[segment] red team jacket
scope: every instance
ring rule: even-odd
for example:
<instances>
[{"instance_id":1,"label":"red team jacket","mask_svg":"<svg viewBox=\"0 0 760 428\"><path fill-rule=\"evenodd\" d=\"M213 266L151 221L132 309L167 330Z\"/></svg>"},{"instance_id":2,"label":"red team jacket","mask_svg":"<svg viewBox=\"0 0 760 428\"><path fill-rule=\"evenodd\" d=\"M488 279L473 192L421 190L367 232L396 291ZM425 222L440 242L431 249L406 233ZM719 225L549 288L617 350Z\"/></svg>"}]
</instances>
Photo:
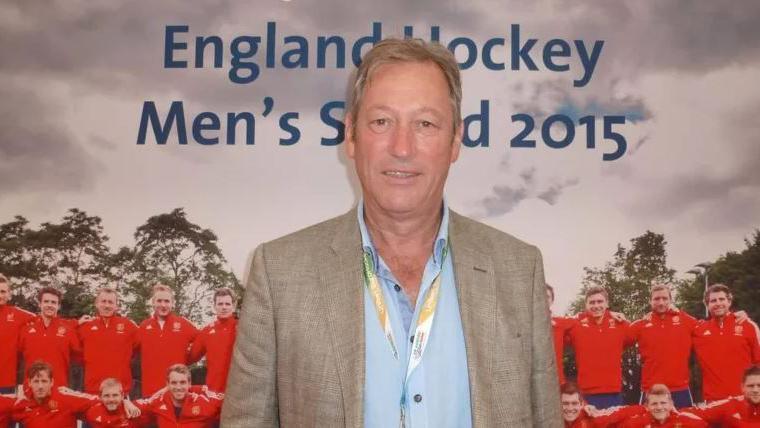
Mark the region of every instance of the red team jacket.
<instances>
[{"instance_id":1,"label":"red team jacket","mask_svg":"<svg viewBox=\"0 0 760 428\"><path fill-rule=\"evenodd\" d=\"M589 416L585 410L581 410L579 417L571 423L565 421L563 425L567 428L603 428L612 427L628 418L639 415L646 414L647 411L645 407L637 405L632 406L618 406L602 410L600 415L593 417Z\"/></svg>"},{"instance_id":2,"label":"red team jacket","mask_svg":"<svg viewBox=\"0 0 760 428\"><path fill-rule=\"evenodd\" d=\"M85 382L85 391L92 394L99 394L100 384L105 378L113 377L118 379L122 384L124 391L130 391L132 383L130 363L136 342L137 326L133 321L121 316L114 316L109 319L98 317L79 326L78 331L81 340L83 351Z\"/></svg>"},{"instance_id":3,"label":"red team jacket","mask_svg":"<svg viewBox=\"0 0 760 428\"><path fill-rule=\"evenodd\" d=\"M137 336L141 354L142 382L142 396L150 396L166 385L167 369L174 364L187 364L189 346L198 334L198 330L189 320L171 313L166 318L163 328L160 327L155 315L143 321L140 325Z\"/></svg>"},{"instance_id":4,"label":"red team jacket","mask_svg":"<svg viewBox=\"0 0 760 428\"><path fill-rule=\"evenodd\" d=\"M0 427L6 428L10 420L10 416L12 412L14 404L16 399L12 397L8 397L0 395Z\"/></svg>"},{"instance_id":5,"label":"red team jacket","mask_svg":"<svg viewBox=\"0 0 760 428\"><path fill-rule=\"evenodd\" d=\"M190 351L189 360L192 364L199 360L205 355L206 359L207 371L206 384L211 391L225 392L227 376L229 370L232 351L235 339L237 324L237 319L231 317L226 319L218 319L204 327L193 343Z\"/></svg>"},{"instance_id":6,"label":"red team jacket","mask_svg":"<svg viewBox=\"0 0 760 428\"><path fill-rule=\"evenodd\" d=\"M722 427L733 428L760 428L760 405L752 404L743 397L735 397L729 399L717 401L710 404L705 407L694 407L682 409L682 412L688 412L693 414L712 424L717 424Z\"/></svg>"},{"instance_id":7,"label":"red team jacket","mask_svg":"<svg viewBox=\"0 0 760 428\"><path fill-rule=\"evenodd\" d=\"M13 419L23 423L25 428L76 428L77 413L82 413L95 404L99 402L97 397L80 393L62 387L52 389L50 397L39 403L30 397L15 404L13 410Z\"/></svg>"},{"instance_id":8,"label":"red team jacket","mask_svg":"<svg viewBox=\"0 0 760 428\"><path fill-rule=\"evenodd\" d=\"M176 417L174 407L170 393L167 392L157 397L147 400L138 400L137 402L151 413L156 419L158 428L173 428L177 427L188 428L210 428L218 417L222 404L223 395L208 394L211 396L189 392L183 403L179 418Z\"/></svg>"},{"instance_id":9,"label":"red team jacket","mask_svg":"<svg viewBox=\"0 0 760 428\"><path fill-rule=\"evenodd\" d=\"M741 324L736 324L734 314L730 313L724 317L722 325L715 319L711 319L700 321L694 331L693 335L694 347L702 372L704 399L710 401L723 399L733 396L742 395L741 386L741 380L744 371L753 364L760 364L760 336L757 325L753 322L748 320Z\"/></svg>"},{"instance_id":10,"label":"red team jacket","mask_svg":"<svg viewBox=\"0 0 760 428\"><path fill-rule=\"evenodd\" d=\"M0 306L0 386L13 386L17 384L17 375L16 370L18 363L18 347L20 332L24 326L35 318L34 314L8 304Z\"/></svg>"},{"instance_id":11,"label":"red team jacket","mask_svg":"<svg viewBox=\"0 0 760 428\"><path fill-rule=\"evenodd\" d=\"M79 354L81 350L79 339L76 333L75 321L59 318L52 319L49 326L45 327L41 316L37 316L22 329L19 340L19 350L23 352L25 367L29 367L35 360L41 360L50 364L53 370L53 376L56 386L68 386L68 375L72 354Z\"/></svg>"},{"instance_id":12,"label":"red team jacket","mask_svg":"<svg viewBox=\"0 0 760 428\"><path fill-rule=\"evenodd\" d=\"M578 322L570 328L568 336L575 350L575 354L578 371L578 384L582 392L586 394L616 393L621 391L622 385L622 356L625 346L630 343L627 334L629 323L614 320L607 310L599 324L587 313L580 314Z\"/></svg>"},{"instance_id":13,"label":"red team jacket","mask_svg":"<svg viewBox=\"0 0 760 428\"><path fill-rule=\"evenodd\" d=\"M630 339L638 343L638 350L641 358L642 372L641 386L643 391L647 391L655 384L664 384L672 391L682 390L689 387L689 361L692 345L692 333L698 321L683 311L670 311L661 316L650 312L645 318L638 320L631 324L629 331Z\"/></svg>"},{"instance_id":14,"label":"red team jacket","mask_svg":"<svg viewBox=\"0 0 760 428\"><path fill-rule=\"evenodd\" d=\"M102 403L99 402L87 410L84 418L92 428L106 428L110 427L133 428L146 427L151 419L146 409L135 401L134 403L142 412L140 417L136 418L128 419L123 404L119 406L117 410L113 412L108 411Z\"/></svg>"},{"instance_id":15,"label":"red team jacket","mask_svg":"<svg viewBox=\"0 0 760 428\"><path fill-rule=\"evenodd\" d=\"M556 317L551 317L551 320L556 358L559 381L560 386L565 383L564 367L563 363L564 345L565 336L573 325L577 322L574 318Z\"/></svg>"},{"instance_id":16,"label":"red team jacket","mask_svg":"<svg viewBox=\"0 0 760 428\"><path fill-rule=\"evenodd\" d=\"M707 428L708 424L699 418L692 415L673 411L665 421L661 422L657 421L648 413L630 418L624 421L620 426L620 428L653 428L657 427L668 428Z\"/></svg>"}]
</instances>

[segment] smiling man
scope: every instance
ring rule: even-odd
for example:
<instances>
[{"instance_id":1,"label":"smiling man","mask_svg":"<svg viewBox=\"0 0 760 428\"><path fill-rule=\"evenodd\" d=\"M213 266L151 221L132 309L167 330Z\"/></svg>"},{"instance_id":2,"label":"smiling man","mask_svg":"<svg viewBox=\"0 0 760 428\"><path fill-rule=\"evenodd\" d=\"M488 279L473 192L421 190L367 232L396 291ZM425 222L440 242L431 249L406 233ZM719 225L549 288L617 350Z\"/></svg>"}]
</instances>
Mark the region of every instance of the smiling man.
<instances>
[{"instance_id":1,"label":"smiling man","mask_svg":"<svg viewBox=\"0 0 760 428\"><path fill-rule=\"evenodd\" d=\"M85 392L92 394L98 394L103 380L107 378L117 378L128 392L131 388L132 380L130 363L136 343L137 325L129 319L118 315L119 296L115 288L104 287L98 290L95 300L95 306L98 314L95 318L86 315L80 318L78 332L83 348Z\"/></svg>"},{"instance_id":2,"label":"smiling man","mask_svg":"<svg viewBox=\"0 0 760 428\"><path fill-rule=\"evenodd\" d=\"M717 426L723 426L741 428L756 428L760 427L760 366L753 366L744 371L741 387L743 396L739 397L733 397L729 399L716 401L707 405L702 407L685 409L684 412L689 412Z\"/></svg>"},{"instance_id":3,"label":"smiling man","mask_svg":"<svg viewBox=\"0 0 760 428\"><path fill-rule=\"evenodd\" d=\"M142 408L155 417L158 428L211 428L218 416L222 401L223 395L208 391L202 394L191 392L190 371L188 367L182 364L176 364L168 368L165 383L165 390L159 392L149 399L136 401Z\"/></svg>"},{"instance_id":4,"label":"smiling man","mask_svg":"<svg viewBox=\"0 0 760 428\"><path fill-rule=\"evenodd\" d=\"M352 93L346 116L346 151L361 184L362 196L357 208L344 215L258 247L253 258L238 333L222 417L223 427L392 427L492 427L496 426L547 427L561 425L557 379L540 251L511 236L456 214L444 203L443 192L450 167L459 157L462 133L460 76L455 57L442 46L417 40L389 39L378 44L365 55L351 82Z\"/></svg>"},{"instance_id":5,"label":"smiling man","mask_svg":"<svg viewBox=\"0 0 760 428\"><path fill-rule=\"evenodd\" d=\"M578 316L578 321L570 329L568 335L571 344L574 349L578 371L578 383L587 401L597 408L601 409L622 405L622 355L625 347L631 343L628 333L629 323L613 318L608 308L608 293L603 287L591 287L585 291L586 310Z\"/></svg>"},{"instance_id":6,"label":"smiling man","mask_svg":"<svg viewBox=\"0 0 760 428\"><path fill-rule=\"evenodd\" d=\"M237 320L235 314L237 300L229 288L222 288L215 291L213 297L214 304L213 308L217 319L204 327L192 345L189 357L189 363L198 362L205 354L207 372L205 384L213 391L224 392L226 385L232 351L234 345L237 326Z\"/></svg>"},{"instance_id":7,"label":"smiling man","mask_svg":"<svg viewBox=\"0 0 760 428\"><path fill-rule=\"evenodd\" d=\"M76 320L63 319L58 317L62 296L60 291L51 287L44 287L39 290L37 299L40 310L39 315L26 325L21 332L19 342L19 350L23 353L25 368L30 367L34 361L43 361L50 365L56 374L56 386L68 386L69 365L74 354L81 352L81 345L76 332Z\"/></svg>"},{"instance_id":8,"label":"smiling man","mask_svg":"<svg viewBox=\"0 0 760 428\"><path fill-rule=\"evenodd\" d=\"M187 319L173 313L174 305L174 294L170 287L161 283L153 285L151 301L154 311L152 316L141 323L136 337L140 348L141 358L142 396L150 396L165 385L166 370L174 364L184 364L188 362L188 355L191 344L198 334L198 329Z\"/></svg>"},{"instance_id":9,"label":"smiling man","mask_svg":"<svg viewBox=\"0 0 760 428\"><path fill-rule=\"evenodd\" d=\"M741 324L737 323L736 316L731 310L733 296L729 288L723 284L714 284L709 287L704 296L704 301L709 313L709 319L700 322L693 333L694 347L701 370L704 400L712 401L740 395L742 374L749 366L760 364L760 331L755 323L749 320Z\"/></svg>"},{"instance_id":10,"label":"smiling man","mask_svg":"<svg viewBox=\"0 0 760 428\"><path fill-rule=\"evenodd\" d=\"M656 384L647 392L646 405L647 413L629 418L620 425L621 428L653 428L657 427L668 428L707 428L708 426L706 422L694 415L689 413L680 413L675 410L670 392L666 386L661 384Z\"/></svg>"}]
</instances>

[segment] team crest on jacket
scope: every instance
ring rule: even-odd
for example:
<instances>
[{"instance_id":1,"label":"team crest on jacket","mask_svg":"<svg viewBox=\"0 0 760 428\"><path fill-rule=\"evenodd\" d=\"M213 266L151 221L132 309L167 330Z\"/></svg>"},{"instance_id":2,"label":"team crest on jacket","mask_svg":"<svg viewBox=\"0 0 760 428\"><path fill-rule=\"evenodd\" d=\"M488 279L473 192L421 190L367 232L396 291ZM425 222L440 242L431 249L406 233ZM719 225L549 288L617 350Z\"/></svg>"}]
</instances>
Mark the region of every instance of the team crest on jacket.
<instances>
[{"instance_id":1,"label":"team crest on jacket","mask_svg":"<svg viewBox=\"0 0 760 428\"><path fill-rule=\"evenodd\" d=\"M123 332L125 328L123 323L118 323L116 326L117 333L118 332Z\"/></svg>"},{"instance_id":2,"label":"team crest on jacket","mask_svg":"<svg viewBox=\"0 0 760 428\"><path fill-rule=\"evenodd\" d=\"M173 324L173 330L175 331L179 331L181 327L181 323L176 321Z\"/></svg>"},{"instance_id":3,"label":"team crest on jacket","mask_svg":"<svg viewBox=\"0 0 760 428\"><path fill-rule=\"evenodd\" d=\"M607 321L609 321L609 328L616 328L616 323L614 319L611 318Z\"/></svg>"},{"instance_id":4,"label":"team crest on jacket","mask_svg":"<svg viewBox=\"0 0 760 428\"><path fill-rule=\"evenodd\" d=\"M736 335L741 335L743 331L743 326L739 325L736 325L734 330Z\"/></svg>"},{"instance_id":5,"label":"team crest on jacket","mask_svg":"<svg viewBox=\"0 0 760 428\"><path fill-rule=\"evenodd\" d=\"M48 403L48 405L49 409L54 410L55 410L58 408L58 404L57 401L53 400L49 400Z\"/></svg>"},{"instance_id":6,"label":"team crest on jacket","mask_svg":"<svg viewBox=\"0 0 760 428\"><path fill-rule=\"evenodd\" d=\"M680 322L680 317L678 316L674 316L672 319L672 323L675 324L681 323Z\"/></svg>"},{"instance_id":7,"label":"team crest on jacket","mask_svg":"<svg viewBox=\"0 0 760 428\"><path fill-rule=\"evenodd\" d=\"M192 407L191 412L193 416L198 416L200 413L200 406L196 406L198 405Z\"/></svg>"},{"instance_id":8,"label":"team crest on jacket","mask_svg":"<svg viewBox=\"0 0 760 428\"><path fill-rule=\"evenodd\" d=\"M66 327L60 326L59 326L57 330L57 335L59 336L61 336L65 335L66 331Z\"/></svg>"},{"instance_id":9,"label":"team crest on jacket","mask_svg":"<svg viewBox=\"0 0 760 428\"><path fill-rule=\"evenodd\" d=\"M13 313L9 313L7 316L6 320L9 322L15 321L14 320L14 315Z\"/></svg>"}]
</instances>

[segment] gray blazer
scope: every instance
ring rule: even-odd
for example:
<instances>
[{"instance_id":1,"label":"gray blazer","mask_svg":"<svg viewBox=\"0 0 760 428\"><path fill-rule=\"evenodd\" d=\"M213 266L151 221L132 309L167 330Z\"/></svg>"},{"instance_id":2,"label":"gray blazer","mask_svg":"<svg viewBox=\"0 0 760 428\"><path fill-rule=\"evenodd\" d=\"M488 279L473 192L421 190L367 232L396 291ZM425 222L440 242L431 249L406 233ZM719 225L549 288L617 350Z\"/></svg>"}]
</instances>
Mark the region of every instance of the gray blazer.
<instances>
[{"instance_id":1,"label":"gray blazer","mask_svg":"<svg viewBox=\"0 0 760 428\"><path fill-rule=\"evenodd\" d=\"M363 425L363 395L365 371L365 351L361 238L355 209L346 214L260 246L255 251L247 284L222 414L221 427L359 427ZM449 234L465 340L474 427L562 427L557 379L541 256L538 249L504 233L451 212Z\"/></svg>"}]
</instances>

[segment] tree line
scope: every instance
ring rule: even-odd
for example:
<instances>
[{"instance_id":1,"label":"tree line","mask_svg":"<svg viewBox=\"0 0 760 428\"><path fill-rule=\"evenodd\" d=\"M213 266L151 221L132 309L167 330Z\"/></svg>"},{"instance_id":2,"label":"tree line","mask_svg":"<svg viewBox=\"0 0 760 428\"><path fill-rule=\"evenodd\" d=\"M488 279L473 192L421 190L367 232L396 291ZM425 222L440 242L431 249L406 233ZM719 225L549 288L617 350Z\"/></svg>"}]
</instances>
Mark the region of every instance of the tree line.
<instances>
[{"instance_id":1,"label":"tree line","mask_svg":"<svg viewBox=\"0 0 760 428\"><path fill-rule=\"evenodd\" d=\"M36 291L44 284L53 286L64 292L59 316L73 318L86 314L94 314L94 291L103 286L115 287L121 295L121 314L139 322L151 315L149 303L151 286L156 282L161 282L171 287L175 294L175 312L200 325L211 313L211 297L215 289L228 286L240 296L243 290L239 280L229 267L213 232L189 221L184 210L180 208L148 218L133 234L135 244L112 250L108 244L109 239L104 230L101 219L73 207L58 223L45 222L35 229L24 216L17 216L11 221L0 225L0 271L10 278L14 291L11 303L37 313Z\"/></svg>"}]
</instances>

